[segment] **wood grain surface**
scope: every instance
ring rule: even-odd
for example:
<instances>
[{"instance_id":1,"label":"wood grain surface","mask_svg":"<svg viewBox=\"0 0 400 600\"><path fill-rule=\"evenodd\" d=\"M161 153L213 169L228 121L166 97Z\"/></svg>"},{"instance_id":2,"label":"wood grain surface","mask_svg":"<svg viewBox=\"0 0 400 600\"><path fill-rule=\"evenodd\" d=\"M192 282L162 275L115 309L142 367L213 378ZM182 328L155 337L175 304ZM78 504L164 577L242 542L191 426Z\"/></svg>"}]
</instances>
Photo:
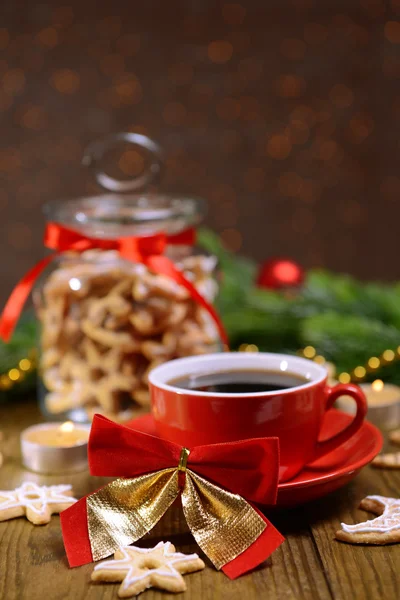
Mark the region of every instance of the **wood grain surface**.
<instances>
[{"instance_id":1,"label":"wood grain surface","mask_svg":"<svg viewBox=\"0 0 400 600\"><path fill-rule=\"evenodd\" d=\"M372 516L357 508L361 499L370 493L396 497L400 496L400 472L374 470L367 466L352 483L325 498L306 505L274 513L271 517L274 523L286 537L286 541L265 564L250 574L233 581L214 569L205 558L207 566L204 571L185 576L188 589L184 594L169 594L150 589L142 594L143 600L167 600L171 598L191 600L258 600L264 598L270 600L323 600L333 598L338 600L395 599L400 596L400 545L381 547L355 546L334 541L334 534L341 521L351 523L364 520ZM44 526L33 526L24 517L0 523L0 600L110 600L117 597L118 584L94 584L89 581L93 564L69 570L65 555L58 516L53 516L51 523ZM40 484L72 483L77 498L96 489L106 480L92 477L86 472L69 476L41 476L22 469L20 459L19 432L29 425L40 421L41 417L34 401L0 406L0 428L3 432L2 450L4 454L4 463L0 470L0 489L12 489L25 481L34 481ZM190 534L178 507L173 507L151 533L138 545L151 546L161 540L174 542L180 552L199 551Z\"/></svg>"}]
</instances>

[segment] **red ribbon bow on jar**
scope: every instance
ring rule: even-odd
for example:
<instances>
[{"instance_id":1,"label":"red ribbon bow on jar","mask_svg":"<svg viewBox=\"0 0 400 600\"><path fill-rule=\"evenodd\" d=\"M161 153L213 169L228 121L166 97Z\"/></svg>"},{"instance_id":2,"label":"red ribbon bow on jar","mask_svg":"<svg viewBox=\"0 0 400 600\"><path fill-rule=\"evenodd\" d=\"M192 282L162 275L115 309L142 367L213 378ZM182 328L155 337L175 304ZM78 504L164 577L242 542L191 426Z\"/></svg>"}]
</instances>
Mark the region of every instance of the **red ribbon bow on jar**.
<instances>
[{"instance_id":1,"label":"red ribbon bow on jar","mask_svg":"<svg viewBox=\"0 0 400 600\"><path fill-rule=\"evenodd\" d=\"M133 543L150 531L176 499L181 496L183 512L190 530L199 545L215 566L232 579L254 568L266 559L285 539L251 502L269 505L276 503L279 468L279 438L263 438L194 447L190 450L173 443L117 424L100 415L95 415L89 441L89 466L92 475L120 478L83 498L62 513L61 520L64 542L70 566L77 566L107 557L121 546Z\"/></svg>"},{"instance_id":2,"label":"red ribbon bow on jar","mask_svg":"<svg viewBox=\"0 0 400 600\"><path fill-rule=\"evenodd\" d=\"M217 313L213 307L197 290L193 285L164 253L167 245L193 245L195 240L195 229L188 229L178 234L168 235L161 233L153 235L137 237L123 237L115 239L107 239L91 238L57 223L51 222L47 224L44 239L44 245L55 252L37 263L18 283L11 294L0 318L0 336L5 342L10 339L26 301L36 280L52 260L57 256L67 251L83 252L90 249L117 250L122 258L144 264L153 272L167 276L180 285L186 288L192 298L209 313L215 323L223 343L228 345L228 339L222 323Z\"/></svg>"}]
</instances>

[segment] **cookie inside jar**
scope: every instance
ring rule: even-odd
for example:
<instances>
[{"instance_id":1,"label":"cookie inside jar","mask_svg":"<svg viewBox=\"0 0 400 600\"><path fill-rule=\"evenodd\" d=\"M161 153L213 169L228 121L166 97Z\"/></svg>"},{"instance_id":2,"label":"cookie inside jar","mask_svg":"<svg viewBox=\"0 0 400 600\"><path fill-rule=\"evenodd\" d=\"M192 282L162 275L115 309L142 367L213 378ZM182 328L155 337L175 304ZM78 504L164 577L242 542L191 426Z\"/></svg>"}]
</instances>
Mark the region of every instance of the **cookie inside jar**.
<instances>
[{"instance_id":1,"label":"cookie inside jar","mask_svg":"<svg viewBox=\"0 0 400 600\"><path fill-rule=\"evenodd\" d=\"M91 239L91 247L84 250L64 252L56 259L35 291L34 298L40 326L40 372L42 387L42 406L47 415L79 421L90 420L96 412L120 421L128 420L141 411L149 410L148 376L152 368L168 360L181 357L218 351L222 347L217 327L211 315L187 289L165 273L153 269L146 261L130 260L117 249L108 249L109 240L146 238L162 233L166 238L165 249L159 254L168 258L184 277L210 305L214 302L218 287L215 279L216 257L198 254L190 244L168 243L177 235L199 223L203 203L193 199L135 195L124 196L108 195L57 204L50 208L49 218Z\"/></svg>"}]
</instances>

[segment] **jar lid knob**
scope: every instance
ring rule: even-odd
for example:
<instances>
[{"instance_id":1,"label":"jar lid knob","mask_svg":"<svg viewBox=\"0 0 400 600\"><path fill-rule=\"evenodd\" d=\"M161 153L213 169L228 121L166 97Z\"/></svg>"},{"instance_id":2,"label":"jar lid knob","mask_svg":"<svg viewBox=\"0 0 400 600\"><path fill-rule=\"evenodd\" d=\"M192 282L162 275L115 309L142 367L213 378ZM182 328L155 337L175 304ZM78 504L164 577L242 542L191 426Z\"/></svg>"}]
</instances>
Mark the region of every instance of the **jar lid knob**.
<instances>
[{"instance_id":1,"label":"jar lid knob","mask_svg":"<svg viewBox=\"0 0 400 600\"><path fill-rule=\"evenodd\" d=\"M96 180L101 186L109 191L116 192L122 192L137 191L145 187L160 177L163 163L163 153L161 147L153 140L145 135L129 132L119 132L91 142L86 148L83 155L82 164L93 169ZM151 161L149 167L142 173L138 176L128 180L121 180L111 177L99 168L99 163L102 159L105 153L112 147L121 142L132 144L146 150L151 155Z\"/></svg>"}]
</instances>

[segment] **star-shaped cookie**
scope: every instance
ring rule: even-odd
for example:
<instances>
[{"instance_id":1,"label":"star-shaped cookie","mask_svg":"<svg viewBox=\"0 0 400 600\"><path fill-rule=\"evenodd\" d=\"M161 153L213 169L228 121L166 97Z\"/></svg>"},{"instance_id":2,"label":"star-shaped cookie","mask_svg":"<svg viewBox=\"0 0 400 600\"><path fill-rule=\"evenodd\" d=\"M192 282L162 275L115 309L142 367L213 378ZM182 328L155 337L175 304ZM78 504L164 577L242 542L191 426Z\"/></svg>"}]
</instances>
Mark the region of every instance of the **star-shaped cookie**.
<instances>
[{"instance_id":1,"label":"star-shaped cookie","mask_svg":"<svg viewBox=\"0 0 400 600\"><path fill-rule=\"evenodd\" d=\"M351 525L341 524L342 529L336 532L336 538L342 541L358 544L368 544L383 545L398 542L400 542L400 499L389 498L380 496L368 496L360 503L360 508L380 516L376 518L357 524Z\"/></svg>"},{"instance_id":2,"label":"star-shaped cookie","mask_svg":"<svg viewBox=\"0 0 400 600\"><path fill-rule=\"evenodd\" d=\"M195 554L186 555L178 552L170 542L160 542L153 548L145 549L132 546L123 546L114 553L114 560L104 561L95 566L91 577L92 581L105 582L122 582L118 592L119 598L128 598L139 594L148 588L155 587L171 592L181 592L187 589L182 574L193 572L204 568L206 564Z\"/></svg>"},{"instance_id":3,"label":"star-shaped cookie","mask_svg":"<svg viewBox=\"0 0 400 600\"><path fill-rule=\"evenodd\" d=\"M41 525L50 522L51 515L62 511L70 506L78 500L73 498L71 485L38 486L37 484L30 482L24 482L21 486L11 491L0 491L0 522L25 515L30 522L36 525Z\"/></svg>"}]
</instances>

